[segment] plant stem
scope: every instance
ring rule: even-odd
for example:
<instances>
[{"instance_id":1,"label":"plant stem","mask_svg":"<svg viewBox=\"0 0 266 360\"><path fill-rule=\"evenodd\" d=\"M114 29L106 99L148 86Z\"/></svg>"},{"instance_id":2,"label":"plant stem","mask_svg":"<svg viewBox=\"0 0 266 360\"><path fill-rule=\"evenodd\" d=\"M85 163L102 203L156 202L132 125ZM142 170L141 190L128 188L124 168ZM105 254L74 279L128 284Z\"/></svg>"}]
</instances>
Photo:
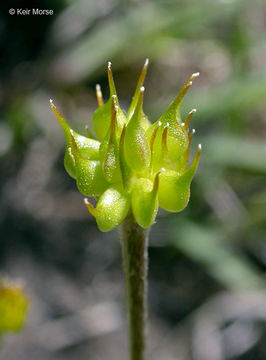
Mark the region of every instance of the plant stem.
<instances>
[{"instance_id":1,"label":"plant stem","mask_svg":"<svg viewBox=\"0 0 266 360\"><path fill-rule=\"evenodd\" d=\"M123 222L121 226L122 234L122 247L124 270L126 283L127 305L129 329L130 360L145 360L147 320L147 280L148 258L147 254L148 236L148 230L141 227L136 223L132 214L130 213Z\"/></svg>"}]
</instances>

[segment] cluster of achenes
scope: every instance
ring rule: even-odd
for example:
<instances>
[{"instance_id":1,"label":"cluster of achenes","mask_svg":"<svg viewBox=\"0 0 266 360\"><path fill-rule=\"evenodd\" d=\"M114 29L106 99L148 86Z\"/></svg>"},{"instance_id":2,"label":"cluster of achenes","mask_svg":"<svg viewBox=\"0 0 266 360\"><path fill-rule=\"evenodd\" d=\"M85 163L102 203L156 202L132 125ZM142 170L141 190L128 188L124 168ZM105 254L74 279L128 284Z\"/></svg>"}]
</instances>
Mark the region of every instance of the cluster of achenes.
<instances>
[{"instance_id":1,"label":"cluster of achenes","mask_svg":"<svg viewBox=\"0 0 266 360\"><path fill-rule=\"evenodd\" d=\"M66 149L64 163L66 169L70 176L76 179L77 187L82 194L97 199L97 204L95 208L87 199L84 200L89 212L94 216L101 231L108 231L118 226L124 219L129 211L132 211L136 221L142 228L147 228L154 222L159 206L167 211L178 212L185 208L189 200L190 192L190 184L197 168L201 148L200 144L192 164L188 167L190 145L194 130L188 135L188 129L190 118L196 110L192 110L188 115L184 123L181 122L180 111L181 102L188 89L192 84L192 80L200 74L198 73L193 74L184 85L179 94L166 111L155 123L151 124L143 111L143 99L144 89L143 84L149 60L146 60L139 79L138 84L127 114L122 111L119 105L116 89L114 83L110 61L108 65L108 77L110 92L110 98L104 105L100 86L96 85L96 94L99 107L95 111L92 121L97 141L87 128L88 137L82 136L70 128L51 100L51 106L63 129L66 140Z\"/></svg>"}]
</instances>

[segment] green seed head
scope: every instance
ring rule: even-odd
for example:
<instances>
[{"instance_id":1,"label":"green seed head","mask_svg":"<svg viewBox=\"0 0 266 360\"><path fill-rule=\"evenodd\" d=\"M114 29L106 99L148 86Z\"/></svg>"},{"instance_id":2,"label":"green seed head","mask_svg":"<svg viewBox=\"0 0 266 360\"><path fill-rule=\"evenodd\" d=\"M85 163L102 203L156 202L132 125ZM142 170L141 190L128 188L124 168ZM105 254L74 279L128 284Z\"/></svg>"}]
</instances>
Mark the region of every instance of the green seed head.
<instances>
[{"instance_id":1,"label":"green seed head","mask_svg":"<svg viewBox=\"0 0 266 360\"><path fill-rule=\"evenodd\" d=\"M96 219L100 231L108 231L118 226L131 210L137 223L144 228L151 226L155 219L159 206L167 211L178 212L184 209L189 201L190 191L190 185L198 165L201 149L200 145L192 163L188 166L191 140L194 133L194 129L188 134L189 123L195 109L189 113L183 124L181 120L180 109L181 103L193 80L199 73L193 74L184 85L179 94L157 121L151 124L143 111L144 81L147 72L148 60L146 60L140 75L134 95L126 115L120 107L111 68L111 62L108 63L108 79L110 91L110 98L104 105L100 86L96 84L96 96L99 105L93 116L93 127L97 140L95 140L87 128L88 137L82 136L72 130L51 101L51 106L62 127L66 140L66 149L64 162L67 172L76 180L78 189L82 194L97 199L97 203L95 207L85 198L85 204L90 212Z\"/></svg>"}]
</instances>

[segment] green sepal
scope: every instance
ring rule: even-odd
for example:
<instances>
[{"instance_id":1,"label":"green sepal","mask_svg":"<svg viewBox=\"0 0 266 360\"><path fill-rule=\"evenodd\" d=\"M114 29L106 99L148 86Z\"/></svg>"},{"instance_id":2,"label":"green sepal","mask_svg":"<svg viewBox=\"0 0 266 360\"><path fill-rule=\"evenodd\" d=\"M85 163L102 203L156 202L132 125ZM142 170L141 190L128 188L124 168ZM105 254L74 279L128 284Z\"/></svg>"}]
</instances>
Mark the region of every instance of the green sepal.
<instances>
[{"instance_id":1,"label":"green sepal","mask_svg":"<svg viewBox=\"0 0 266 360\"><path fill-rule=\"evenodd\" d=\"M168 211L174 212L178 212L182 210L186 207L189 200L190 194L190 185L198 165L201 148L200 144L198 150L190 167L185 170L183 174L181 174L173 170L166 170L160 174L159 191L158 190L159 202L159 206Z\"/></svg>"},{"instance_id":2,"label":"green sepal","mask_svg":"<svg viewBox=\"0 0 266 360\"><path fill-rule=\"evenodd\" d=\"M133 115L138 102L141 87L143 86L146 75L149 62L149 61L148 57L145 61L144 65L140 74L136 88L131 102L127 113L127 119L130 120ZM143 130L147 130L151 124L150 123L146 115L142 112L142 120L141 118L142 127L145 129Z\"/></svg>"},{"instance_id":3,"label":"green sepal","mask_svg":"<svg viewBox=\"0 0 266 360\"><path fill-rule=\"evenodd\" d=\"M98 227L102 232L106 232L111 230L118 226L122 222L126 216L129 210L130 202L128 197L123 191L120 187L113 187L108 189L102 194L97 203L96 208L92 206L86 198L84 201L86 206L89 212L95 217Z\"/></svg>"},{"instance_id":4,"label":"green sepal","mask_svg":"<svg viewBox=\"0 0 266 360\"><path fill-rule=\"evenodd\" d=\"M155 220L158 209L159 204L158 197L158 191L159 173L155 176L154 183L146 178L138 178L133 186L132 196L131 198L132 206L132 210L137 223L143 228L147 228L151 226Z\"/></svg>"},{"instance_id":5,"label":"green sepal","mask_svg":"<svg viewBox=\"0 0 266 360\"><path fill-rule=\"evenodd\" d=\"M97 138L101 141L105 138L107 132L110 125L110 116L111 114L110 110L111 104L111 97L106 103L98 107L95 111L92 118L93 128Z\"/></svg>"},{"instance_id":6,"label":"green sepal","mask_svg":"<svg viewBox=\"0 0 266 360\"><path fill-rule=\"evenodd\" d=\"M172 127L170 124L167 136L167 144L169 156L174 163L186 152L188 145L188 138L187 134L180 125L180 124L176 122Z\"/></svg>"},{"instance_id":7,"label":"green sepal","mask_svg":"<svg viewBox=\"0 0 266 360\"><path fill-rule=\"evenodd\" d=\"M152 157L152 162L154 171L158 171L162 166L166 166L166 162L172 168L177 167L180 157L182 157L188 148L188 136L181 125L177 121L167 122L161 122L161 118L149 128L147 132L150 143L153 138ZM167 135L165 139L165 143L163 145L164 137L164 133L166 128L167 130ZM157 134L154 136L155 132Z\"/></svg>"},{"instance_id":8,"label":"green sepal","mask_svg":"<svg viewBox=\"0 0 266 360\"><path fill-rule=\"evenodd\" d=\"M189 155L191 143L192 138L195 133L195 128L194 130L193 128L188 137L188 145L187 149L183 155L179 158L175 164L176 169L178 169L178 172L182 173L183 172L184 172L188 165L189 159Z\"/></svg>"},{"instance_id":9,"label":"green sepal","mask_svg":"<svg viewBox=\"0 0 266 360\"><path fill-rule=\"evenodd\" d=\"M174 101L170 106L166 112L159 118L158 122L162 122L162 126L159 131L160 131L161 135L164 127L168 126L167 141L167 145L169 157L175 162L186 150L188 145L188 139L187 134L184 130L179 120L179 112L176 105ZM160 135L157 138L157 143L155 143L155 149L159 149L160 145L158 143Z\"/></svg>"},{"instance_id":10,"label":"green sepal","mask_svg":"<svg viewBox=\"0 0 266 360\"><path fill-rule=\"evenodd\" d=\"M143 172L149 167L151 158L151 153L146 134L141 122L142 118L142 113L143 95L144 89L143 86L140 90L138 102L133 115L127 125L125 135L124 145L125 157L127 162L131 169L137 172Z\"/></svg>"},{"instance_id":11,"label":"green sepal","mask_svg":"<svg viewBox=\"0 0 266 360\"><path fill-rule=\"evenodd\" d=\"M185 95L192 84L193 79L200 75L198 73L194 73L186 82L179 93L175 99L170 105L166 111L161 116L147 131L149 138L159 122L164 126L159 130L159 135L162 135L163 127L168 126L167 143L168 150L169 156L174 163L184 154L188 146L188 142L187 129L182 125L181 120L180 109L182 101ZM159 149L159 140L160 136L158 136L156 140L154 145L155 149Z\"/></svg>"},{"instance_id":12,"label":"green sepal","mask_svg":"<svg viewBox=\"0 0 266 360\"><path fill-rule=\"evenodd\" d=\"M92 197L98 196L104 192L108 186L108 184L103 176L102 167L100 161L93 161L84 159L84 161L80 160L77 160L77 177L76 181L78 190L83 194L87 196L94 196Z\"/></svg>"},{"instance_id":13,"label":"green sepal","mask_svg":"<svg viewBox=\"0 0 266 360\"><path fill-rule=\"evenodd\" d=\"M100 149L100 154L102 162L103 170L104 175L107 181L111 183L121 182L121 176L119 156L119 151L117 135L117 112L118 108L115 104L115 99L113 95L113 100L111 110L111 120L109 132L107 134L105 139L102 143Z\"/></svg>"},{"instance_id":14,"label":"green sepal","mask_svg":"<svg viewBox=\"0 0 266 360\"><path fill-rule=\"evenodd\" d=\"M148 118L144 113L143 111L142 114L142 115L140 123L141 123L142 127L145 131L146 132L149 128L151 125L151 124Z\"/></svg>"},{"instance_id":15,"label":"green sepal","mask_svg":"<svg viewBox=\"0 0 266 360\"><path fill-rule=\"evenodd\" d=\"M71 137L73 136L77 147L81 155L86 159L95 160L99 160L99 153L100 143L96 140L88 138L79 134L72 129L70 127L59 111L57 109L51 100L50 101L51 107L55 114L61 126L65 136L66 142L66 148L64 160L64 165L66 170L71 177L76 178L75 167L74 169L73 163L68 151L68 148L72 148L72 141ZM71 134L72 131L72 136Z\"/></svg>"},{"instance_id":16,"label":"green sepal","mask_svg":"<svg viewBox=\"0 0 266 360\"><path fill-rule=\"evenodd\" d=\"M87 138L75 132L74 130L70 129L67 136L66 137L66 148L64 160L64 165L66 170L71 177L76 178L76 174L75 169L73 165L72 159L70 157L67 149L72 147L72 145L70 131L72 131L73 137L77 146L78 150L82 157L89 160L99 160L99 153L100 143L96 140Z\"/></svg>"},{"instance_id":17,"label":"green sepal","mask_svg":"<svg viewBox=\"0 0 266 360\"><path fill-rule=\"evenodd\" d=\"M68 149L69 156L72 162L75 171L76 177L76 181L78 189L81 193L87 196L98 196L104 192L108 186L108 184L105 178L102 169L101 162L98 160L89 160L84 158L80 153L78 149L73 136L72 137L72 147ZM72 134L73 132L71 129L70 133Z\"/></svg>"},{"instance_id":18,"label":"green sepal","mask_svg":"<svg viewBox=\"0 0 266 360\"><path fill-rule=\"evenodd\" d=\"M93 115L92 121L93 123L93 129L95 133L97 138L101 141L106 137L108 130L110 126L111 112L112 97L110 97L110 99L104 104L96 109ZM123 126L127 121L125 115L121 109L118 104L118 102L116 102L117 107L118 105L117 116L117 120L118 128L121 133Z\"/></svg>"},{"instance_id":19,"label":"green sepal","mask_svg":"<svg viewBox=\"0 0 266 360\"><path fill-rule=\"evenodd\" d=\"M126 127L126 125L124 125L119 141L119 160L121 173L123 186L126 191L128 191L129 190L131 181L130 181L132 176L132 172L125 158L124 143Z\"/></svg>"},{"instance_id":20,"label":"green sepal","mask_svg":"<svg viewBox=\"0 0 266 360\"><path fill-rule=\"evenodd\" d=\"M117 115L117 127L121 134L123 126L127 121L126 117L119 105L118 98L117 100L117 94L113 78L111 67L111 63L109 61L108 66L108 79L110 91L110 96L108 101L104 104L98 107L95 111L92 118L93 129L99 141L103 141L105 138L110 127L112 99L114 94L116 97L115 101L115 105L118 106Z\"/></svg>"},{"instance_id":21,"label":"green sepal","mask_svg":"<svg viewBox=\"0 0 266 360\"><path fill-rule=\"evenodd\" d=\"M199 76L199 75L198 71L197 73L193 73L187 81L186 81L181 90L175 99L170 105L166 111L159 119L165 126L168 122L171 126L171 123L178 122L181 126L181 120L180 109L182 101L188 90L191 86L194 79Z\"/></svg>"}]
</instances>

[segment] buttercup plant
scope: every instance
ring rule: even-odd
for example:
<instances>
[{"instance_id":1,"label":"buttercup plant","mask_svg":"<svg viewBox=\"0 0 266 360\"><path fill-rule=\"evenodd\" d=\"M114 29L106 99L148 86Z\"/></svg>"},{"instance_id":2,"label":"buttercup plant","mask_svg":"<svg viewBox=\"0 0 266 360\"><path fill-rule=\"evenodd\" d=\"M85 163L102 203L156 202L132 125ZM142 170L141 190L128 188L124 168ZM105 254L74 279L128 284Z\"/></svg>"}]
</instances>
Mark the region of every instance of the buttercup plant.
<instances>
[{"instance_id":1,"label":"buttercup plant","mask_svg":"<svg viewBox=\"0 0 266 360\"><path fill-rule=\"evenodd\" d=\"M189 151L194 129L188 134L189 123L195 109L190 112L184 122L181 121L180 109L181 103L193 80L200 74L195 72L183 86L179 94L157 121L151 124L143 110L144 82L148 65L148 58L141 72L134 95L127 113L120 108L111 68L111 62L108 63L108 79L110 91L110 96L108 101L104 104L100 86L96 84L96 94L98 106L92 118L93 128L96 138L91 133L87 127L88 137L79 134L72 130L50 99L51 106L62 127L66 140L66 147L64 163L67 172L75 179L79 191L86 196L94 198L97 202L95 208L87 198L83 200L90 214L94 216L100 230L104 232L112 230L121 224L123 257L126 282L129 324L130 360L143 360L145 356L145 348L147 305L147 244L148 230L155 220L159 207L170 212L178 212L184 209L188 203L190 195L190 185L198 165L201 148L200 144L193 160L189 166Z\"/></svg>"},{"instance_id":2,"label":"buttercup plant","mask_svg":"<svg viewBox=\"0 0 266 360\"><path fill-rule=\"evenodd\" d=\"M1 279L0 282L0 336L8 332L19 332L24 324L28 306L28 300L26 296L22 285L18 283L12 283L5 279Z\"/></svg>"}]
</instances>

